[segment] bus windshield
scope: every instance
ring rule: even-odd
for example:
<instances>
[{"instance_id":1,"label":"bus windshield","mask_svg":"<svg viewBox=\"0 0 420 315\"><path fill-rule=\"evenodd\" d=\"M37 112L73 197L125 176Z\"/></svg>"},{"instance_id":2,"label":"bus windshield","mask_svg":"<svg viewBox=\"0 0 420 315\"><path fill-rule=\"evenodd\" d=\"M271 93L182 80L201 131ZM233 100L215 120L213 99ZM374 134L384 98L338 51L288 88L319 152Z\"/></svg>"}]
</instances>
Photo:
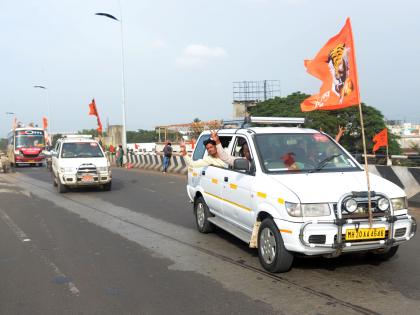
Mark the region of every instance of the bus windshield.
<instances>
[{"instance_id":1,"label":"bus windshield","mask_svg":"<svg viewBox=\"0 0 420 315\"><path fill-rule=\"evenodd\" d=\"M23 131L16 131L15 136L15 145L16 149L20 148L24 148L39 147L37 148L45 147L45 142L44 131L40 130L25 130Z\"/></svg>"}]
</instances>

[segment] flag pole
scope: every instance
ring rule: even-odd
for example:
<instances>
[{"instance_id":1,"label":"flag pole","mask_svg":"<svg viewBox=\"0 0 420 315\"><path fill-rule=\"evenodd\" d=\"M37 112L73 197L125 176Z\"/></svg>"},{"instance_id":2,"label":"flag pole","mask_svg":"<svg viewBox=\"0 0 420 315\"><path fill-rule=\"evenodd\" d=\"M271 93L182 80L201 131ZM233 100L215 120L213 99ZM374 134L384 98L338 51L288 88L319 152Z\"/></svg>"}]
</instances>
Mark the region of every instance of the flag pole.
<instances>
[{"instance_id":1,"label":"flag pole","mask_svg":"<svg viewBox=\"0 0 420 315\"><path fill-rule=\"evenodd\" d=\"M373 218L371 206L371 193L370 180L368 168L368 161L367 156L366 143L364 125L363 119L362 106L360 100L360 92L359 85L357 89L359 104L359 110L361 126L362 136L363 149L364 155L364 164L367 183L368 201L368 205L369 223L371 228L372 226L372 220ZM350 26L350 31L352 46L353 46L351 52L354 62L355 68L354 70L357 81L358 81L358 77L356 64L355 44L354 42L352 29ZM350 24L350 20L348 17L349 22Z\"/></svg>"},{"instance_id":2,"label":"flag pole","mask_svg":"<svg viewBox=\"0 0 420 315\"><path fill-rule=\"evenodd\" d=\"M369 222L372 227L372 219L371 198L371 193L370 180L368 168L368 161L367 156L366 143L364 127L363 116L361 103L359 103L359 110L361 125L362 137L364 156L364 162L366 177L367 181L368 199L368 204Z\"/></svg>"}]
</instances>

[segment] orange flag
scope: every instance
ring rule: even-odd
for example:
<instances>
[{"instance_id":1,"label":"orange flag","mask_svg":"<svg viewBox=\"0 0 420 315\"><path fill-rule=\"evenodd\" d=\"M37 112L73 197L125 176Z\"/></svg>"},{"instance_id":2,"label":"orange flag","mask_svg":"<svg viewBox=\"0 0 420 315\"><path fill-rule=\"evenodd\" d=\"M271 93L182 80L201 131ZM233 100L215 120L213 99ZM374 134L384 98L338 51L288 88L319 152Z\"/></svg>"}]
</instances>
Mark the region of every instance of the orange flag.
<instances>
[{"instance_id":1,"label":"orange flag","mask_svg":"<svg viewBox=\"0 0 420 315\"><path fill-rule=\"evenodd\" d=\"M380 147L384 146L388 147L387 127L380 132L374 136L373 141L374 142L375 142L373 149L373 152L376 152Z\"/></svg>"},{"instance_id":2,"label":"orange flag","mask_svg":"<svg viewBox=\"0 0 420 315\"><path fill-rule=\"evenodd\" d=\"M89 115L92 115L97 117L97 122L98 126L97 130L99 134L102 134L102 124L100 120L96 105L95 101L93 98L92 101L89 105Z\"/></svg>"},{"instance_id":3,"label":"orange flag","mask_svg":"<svg viewBox=\"0 0 420 315\"><path fill-rule=\"evenodd\" d=\"M48 126L48 120L44 115L43 120L43 129L46 130L47 130Z\"/></svg>"},{"instance_id":4,"label":"orange flag","mask_svg":"<svg viewBox=\"0 0 420 315\"><path fill-rule=\"evenodd\" d=\"M319 52L313 60L305 60L305 66L308 73L320 79L323 83L318 94L312 95L301 103L301 109L303 112L317 110L333 110L356 105L360 103L354 44L351 26L349 17L347 19L345 25L338 34L331 38Z\"/></svg>"}]
</instances>

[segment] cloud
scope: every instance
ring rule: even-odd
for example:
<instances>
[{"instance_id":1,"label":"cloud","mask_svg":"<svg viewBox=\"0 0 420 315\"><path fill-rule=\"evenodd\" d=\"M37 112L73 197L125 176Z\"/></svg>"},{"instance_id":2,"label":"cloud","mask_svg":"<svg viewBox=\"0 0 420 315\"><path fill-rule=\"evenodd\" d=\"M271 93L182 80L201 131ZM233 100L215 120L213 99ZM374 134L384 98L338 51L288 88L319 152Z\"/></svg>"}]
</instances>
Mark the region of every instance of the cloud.
<instances>
[{"instance_id":1,"label":"cloud","mask_svg":"<svg viewBox=\"0 0 420 315\"><path fill-rule=\"evenodd\" d=\"M181 57L177 58L176 63L178 66L187 67L191 67L203 65L207 64L208 62L212 60L225 58L227 56L227 52L221 47L215 46L217 47L211 47L203 45L197 44L191 44L185 48Z\"/></svg>"}]
</instances>

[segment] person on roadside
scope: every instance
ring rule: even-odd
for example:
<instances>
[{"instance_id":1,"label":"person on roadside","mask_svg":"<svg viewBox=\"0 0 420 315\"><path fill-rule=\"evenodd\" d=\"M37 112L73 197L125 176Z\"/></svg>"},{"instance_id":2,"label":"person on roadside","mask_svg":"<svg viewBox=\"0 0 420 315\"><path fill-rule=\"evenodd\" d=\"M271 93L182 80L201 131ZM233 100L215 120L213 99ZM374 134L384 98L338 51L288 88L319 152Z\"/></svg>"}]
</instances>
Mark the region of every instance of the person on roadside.
<instances>
[{"instance_id":1,"label":"person on roadside","mask_svg":"<svg viewBox=\"0 0 420 315\"><path fill-rule=\"evenodd\" d=\"M117 161L117 165L118 167L122 167L123 166L124 156L124 151L122 145L123 144L119 144L118 149L116 155Z\"/></svg>"},{"instance_id":2,"label":"person on roadside","mask_svg":"<svg viewBox=\"0 0 420 315\"><path fill-rule=\"evenodd\" d=\"M173 150L172 146L171 148L171 143L168 141L163 150L163 168L162 172L165 173L166 173L169 166L170 160L172 156Z\"/></svg>"}]
</instances>

